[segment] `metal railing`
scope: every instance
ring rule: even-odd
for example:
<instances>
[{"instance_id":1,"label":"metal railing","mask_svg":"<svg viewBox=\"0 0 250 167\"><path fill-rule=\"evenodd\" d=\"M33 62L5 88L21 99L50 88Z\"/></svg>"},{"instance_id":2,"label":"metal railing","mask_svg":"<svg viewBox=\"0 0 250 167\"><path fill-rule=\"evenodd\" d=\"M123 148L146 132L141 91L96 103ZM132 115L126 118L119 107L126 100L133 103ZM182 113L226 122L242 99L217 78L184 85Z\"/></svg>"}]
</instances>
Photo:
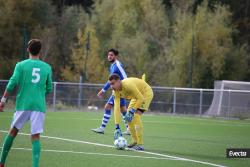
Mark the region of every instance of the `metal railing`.
<instances>
[{"instance_id":1,"label":"metal railing","mask_svg":"<svg viewBox=\"0 0 250 167\"><path fill-rule=\"evenodd\" d=\"M236 90L206 89L182 88L168 87L152 87L154 92L154 97L151 104L150 109L151 112L158 112L174 114L186 114L190 115L223 117L228 118L235 117L244 119L250 117L250 91L246 90ZM58 82L53 82L53 92L47 96L47 105L49 111L78 111L95 110L102 109L111 94L110 90L105 93L104 97L100 99L96 95L103 85L102 84L82 83ZM7 80L0 80L0 93L2 94L8 82ZM9 99L9 108L13 110L13 106L15 101L15 94Z\"/></svg>"}]
</instances>

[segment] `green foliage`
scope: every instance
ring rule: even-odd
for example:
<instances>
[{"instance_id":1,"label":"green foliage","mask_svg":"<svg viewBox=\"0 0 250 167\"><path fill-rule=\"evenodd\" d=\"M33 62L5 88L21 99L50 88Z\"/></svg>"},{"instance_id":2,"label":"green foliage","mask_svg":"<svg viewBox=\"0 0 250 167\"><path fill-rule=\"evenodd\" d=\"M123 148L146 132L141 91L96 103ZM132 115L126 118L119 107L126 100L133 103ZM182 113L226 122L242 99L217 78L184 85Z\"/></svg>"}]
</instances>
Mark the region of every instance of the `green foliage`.
<instances>
[{"instance_id":1,"label":"green foliage","mask_svg":"<svg viewBox=\"0 0 250 167\"><path fill-rule=\"evenodd\" d=\"M83 2L47 0L22 0L18 1L6 0L0 2L0 79L9 79L16 62L21 60L23 48L23 27L28 30L30 38L41 38L43 42L42 59L51 64L53 68L54 80L78 81L80 75L86 74L86 82L103 82L108 78L107 69L109 65L103 53L110 48L117 48L121 54L120 58L129 76L141 77L142 73L146 73L149 83L154 85L169 86L188 86L212 88L214 80L249 80L250 73L249 64L250 59L247 34L248 21L250 16L248 10L249 2L244 6L237 1L213 0L164 0L160 1L150 0L139 1L135 0L120 1L114 0L88 0ZM86 59L86 35L90 31L90 56ZM238 7L245 10L240 12ZM226 4L230 4L230 8Z\"/></svg>"},{"instance_id":2,"label":"green foliage","mask_svg":"<svg viewBox=\"0 0 250 167\"><path fill-rule=\"evenodd\" d=\"M83 31L79 29L77 37L78 41L75 47L72 48L73 52L71 58L72 62L71 66L66 66L66 68L62 70L62 75L65 80L76 81L78 81L80 76L86 74L84 82L94 82L92 83L102 82L106 81L108 76L107 71L105 68L103 60L99 57L98 53L100 48L98 38L97 40L95 29L92 25L88 24L85 29L84 31ZM89 45L90 47L89 52L86 47L87 43L87 35L89 32ZM105 76L107 77L102 77Z\"/></svg>"},{"instance_id":3,"label":"green foliage","mask_svg":"<svg viewBox=\"0 0 250 167\"><path fill-rule=\"evenodd\" d=\"M21 53L23 45L23 36L22 31L25 26L29 32L31 37L35 37L44 30L44 27L50 25L53 18L53 7L49 0L40 1L36 0L35 1L31 0L22 0L18 1L7 0L1 1L0 10L0 43L0 62L1 70L0 77L7 79L11 74L15 64L21 59Z\"/></svg>"},{"instance_id":4,"label":"green foliage","mask_svg":"<svg viewBox=\"0 0 250 167\"><path fill-rule=\"evenodd\" d=\"M232 70L225 66L230 66L238 69L237 71L246 71L246 66L238 64L237 61L246 62L246 56L243 56L244 52L244 48L238 49L233 44L232 35L235 30L231 24L231 13L227 6L215 5L213 11L209 9L206 1L198 7L195 15L190 12L182 12L179 10L176 15L176 24L173 26L174 32L171 45L171 62L174 69L170 72L170 76L173 85L182 86L186 86L190 78L189 72L192 70L192 82L194 87L212 87L213 81L227 78L230 79L235 79L231 74L224 70ZM235 64L227 64L232 63L233 58ZM236 77L239 79L244 79L240 77Z\"/></svg>"},{"instance_id":5,"label":"green foliage","mask_svg":"<svg viewBox=\"0 0 250 167\"><path fill-rule=\"evenodd\" d=\"M72 45L76 42L78 29L84 28L86 25L87 19L87 15L81 7L76 6L72 6L70 7L64 8L62 14L58 16L57 20L55 23L55 34L51 34L51 37L53 37L53 43L51 43L53 49L52 50L53 53L49 54L47 57L51 59L53 59L49 61L53 63L54 70L56 73L55 77L57 78L55 79L63 79L62 74L62 70L64 69L70 64L71 60L71 55L73 54L71 49Z\"/></svg>"},{"instance_id":6,"label":"green foliage","mask_svg":"<svg viewBox=\"0 0 250 167\"><path fill-rule=\"evenodd\" d=\"M122 1L108 0L110 1L99 1L96 6L95 24L97 25L97 30L101 31L98 35L101 44L105 50L109 47L114 47L118 49L121 53L121 61L125 64L126 70L130 76L135 76L140 77L144 72L151 78L154 74L154 68L157 64L152 61L158 59L159 55L165 55L168 45L168 27L169 29L168 19L165 13L165 10L160 1L154 1L150 0L144 1L138 1L134 0ZM152 79L149 79L149 82L153 83ZM109 12L112 11L115 15ZM157 80L155 80L157 84Z\"/></svg>"}]
</instances>

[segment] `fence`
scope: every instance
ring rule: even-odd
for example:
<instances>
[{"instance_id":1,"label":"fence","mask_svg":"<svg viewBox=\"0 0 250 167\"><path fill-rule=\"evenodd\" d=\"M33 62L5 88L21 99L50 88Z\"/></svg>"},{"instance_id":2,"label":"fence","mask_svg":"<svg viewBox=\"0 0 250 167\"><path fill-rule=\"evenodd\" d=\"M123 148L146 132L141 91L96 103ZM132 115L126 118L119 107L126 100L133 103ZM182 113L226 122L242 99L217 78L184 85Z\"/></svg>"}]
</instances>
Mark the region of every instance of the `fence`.
<instances>
[{"instance_id":1,"label":"fence","mask_svg":"<svg viewBox=\"0 0 250 167\"><path fill-rule=\"evenodd\" d=\"M167 113L174 114L185 114L203 116L210 116L230 118L232 117L243 118L250 118L250 91L237 90L205 89L178 88L166 87L153 87L154 97L150 107L150 111L155 112ZM104 98L99 99L96 95L103 85L99 84L78 83L54 82L53 92L47 96L47 103L49 111L77 111L96 110L101 109L105 105L106 101L111 94L110 90L104 94ZM0 80L0 94L2 94L6 86L8 81L4 80ZM7 106L13 110L14 106L15 96L13 95L9 100Z\"/></svg>"}]
</instances>

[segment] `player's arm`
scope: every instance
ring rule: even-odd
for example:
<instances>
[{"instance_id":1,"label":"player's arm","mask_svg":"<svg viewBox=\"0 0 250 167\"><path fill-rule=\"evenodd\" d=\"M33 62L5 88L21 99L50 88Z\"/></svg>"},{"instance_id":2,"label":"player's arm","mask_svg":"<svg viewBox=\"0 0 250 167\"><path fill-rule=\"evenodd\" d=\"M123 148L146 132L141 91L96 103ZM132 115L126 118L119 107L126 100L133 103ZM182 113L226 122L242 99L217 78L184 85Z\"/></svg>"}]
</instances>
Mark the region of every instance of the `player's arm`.
<instances>
[{"instance_id":1,"label":"player's arm","mask_svg":"<svg viewBox=\"0 0 250 167\"><path fill-rule=\"evenodd\" d=\"M127 78L127 75L121 63L119 61L114 68L114 72L112 73L116 73L120 75L120 77L124 79L125 78Z\"/></svg>"},{"instance_id":2,"label":"player's arm","mask_svg":"<svg viewBox=\"0 0 250 167\"><path fill-rule=\"evenodd\" d=\"M105 93L110 87L110 85L109 81L107 81L103 88L102 87L102 91Z\"/></svg>"},{"instance_id":3,"label":"player's arm","mask_svg":"<svg viewBox=\"0 0 250 167\"><path fill-rule=\"evenodd\" d=\"M46 88L46 94L50 93L51 91L52 93L52 71L50 67L50 71L48 75L47 74Z\"/></svg>"},{"instance_id":4,"label":"player's arm","mask_svg":"<svg viewBox=\"0 0 250 167\"><path fill-rule=\"evenodd\" d=\"M0 112L2 112L4 108L4 106L6 102L8 97L9 97L10 93L12 93L15 87L18 85L21 71L20 67L21 66L17 63L13 74L9 81L5 91L1 99L0 106Z\"/></svg>"},{"instance_id":5,"label":"player's arm","mask_svg":"<svg viewBox=\"0 0 250 167\"><path fill-rule=\"evenodd\" d=\"M18 85L20 76L21 74L20 64L18 62L15 67L15 69L12 76L11 77L6 88L6 91L10 93L12 93L15 87Z\"/></svg>"},{"instance_id":6,"label":"player's arm","mask_svg":"<svg viewBox=\"0 0 250 167\"><path fill-rule=\"evenodd\" d=\"M119 138L121 135L122 137L122 133L119 125L121 121L120 104L120 94L119 92L115 92L114 90L113 94L114 98L114 113L115 127L114 138L115 140Z\"/></svg>"},{"instance_id":7,"label":"player's arm","mask_svg":"<svg viewBox=\"0 0 250 167\"><path fill-rule=\"evenodd\" d=\"M114 91L113 93L114 99L114 114L115 124L118 125L119 125L121 120L120 109L120 94L118 92Z\"/></svg>"},{"instance_id":8,"label":"player's arm","mask_svg":"<svg viewBox=\"0 0 250 167\"><path fill-rule=\"evenodd\" d=\"M1 99L0 104L0 112L3 112L4 107L8 97L9 97L10 94L5 90L5 91Z\"/></svg>"},{"instance_id":9,"label":"player's arm","mask_svg":"<svg viewBox=\"0 0 250 167\"><path fill-rule=\"evenodd\" d=\"M106 83L103 88L99 91L97 95L98 97L102 97L103 95L110 87L109 81L107 82Z\"/></svg>"},{"instance_id":10,"label":"player's arm","mask_svg":"<svg viewBox=\"0 0 250 167\"><path fill-rule=\"evenodd\" d=\"M106 91L110 88L110 84L108 80L103 87L98 93L97 96L101 98ZM113 69L111 72L110 70L110 74L113 74L114 73Z\"/></svg>"},{"instance_id":11,"label":"player's arm","mask_svg":"<svg viewBox=\"0 0 250 167\"><path fill-rule=\"evenodd\" d=\"M110 84L108 80L103 87L98 93L97 95L98 97L102 97L105 92L110 88ZM111 76L114 72L115 74L115 69L111 69L110 74Z\"/></svg>"},{"instance_id":12,"label":"player's arm","mask_svg":"<svg viewBox=\"0 0 250 167\"><path fill-rule=\"evenodd\" d=\"M132 83L132 85L131 83L127 89L127 92L128 90L130 94L133 98L134 100L135 98L135 102L131 107L130 105L131 109L128 111L127 112L124 119L128 122L131 122L133 118L134 114L136 111L141 105L143 101L143 96L135 85L135 84Z\"/></svg>"}]
</instances>

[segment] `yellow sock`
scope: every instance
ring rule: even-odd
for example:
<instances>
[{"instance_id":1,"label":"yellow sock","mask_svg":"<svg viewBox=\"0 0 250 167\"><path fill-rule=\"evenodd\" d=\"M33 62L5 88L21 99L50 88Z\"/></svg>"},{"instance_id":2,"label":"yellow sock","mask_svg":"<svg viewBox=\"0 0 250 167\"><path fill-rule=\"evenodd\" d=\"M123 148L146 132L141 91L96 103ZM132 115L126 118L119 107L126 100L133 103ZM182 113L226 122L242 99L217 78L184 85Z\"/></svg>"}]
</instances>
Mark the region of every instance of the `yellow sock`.
<instances>
[{"instance_id":1,"label":"yellow sock","mask_svg":"<svg viewBox=\"0 0 250 167\"><path fill-rule=\"evenodd\" d=\"M137 139L137 144L142 145L143 143L143 126L142 122L141 117L139 114L135 114L134 117L135 123L135 127Z\"/></svg>"},{"instance_id":2,"label":"yellow sock","mask_svg":"<svg viewBox=\"0 0 250 167\"><path fill-rule=\"evenodd\" d=\"M132 120L132 121L128 123L129 131L130 129L131 136L133 140L133 143L137 143L137 137L135 127L135 119Z\"/></svg>"}]
</instances>

